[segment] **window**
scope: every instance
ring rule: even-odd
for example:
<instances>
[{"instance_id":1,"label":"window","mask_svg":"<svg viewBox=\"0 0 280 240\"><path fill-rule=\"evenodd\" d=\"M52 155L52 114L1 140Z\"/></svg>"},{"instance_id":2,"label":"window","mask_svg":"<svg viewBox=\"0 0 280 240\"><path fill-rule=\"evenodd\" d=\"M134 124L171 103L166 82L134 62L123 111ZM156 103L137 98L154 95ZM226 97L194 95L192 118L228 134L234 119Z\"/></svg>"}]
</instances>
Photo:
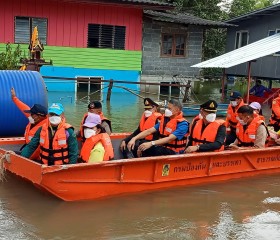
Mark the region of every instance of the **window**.
<instances>
[{"instance_id":1,"label":"window","mask_svg":"<svg viewBox=\"0 0 280 240\"><path fill-rule=\"evenodd\" d=\"M280 33L280 29L277 29L273 30L269 30L268 32L268 36L271 36L275 34ZM280 51L273 54L274 55L280 56L278 55L280 55Z\"/></svg>"},{"instance_id":2,"label":"window","mask_svg":"<svg viewBox=\"0 0 280 240\"><path fill-rule=\"evenodd\" d=\"M248 45L249 36L249 32L247 31L238 31L236 32L235 45L235 49L237 49L244 46Z\"/></svg>"},{"instance_id":3,"label":"window","mask_svg":"<svg viewBox=\"0 0 280 240\"><path fill-rule=\"evenodd\" d=\"M88 27L88 38L87 47L92 48L102 48L121 49L125 49L125 47L126 27L124 26L102 25L96 24L89 24Z\"/></svg>"},{"instance_id":4,"label":"window","mask_svg":"<svg viewBox=\"0 0 280 240\"><path fill-rule=\"evenodd\" d=\"M162 37L161 52L161 56L176 57L184 57L185 55L185 47L186 37L185 35L173 34L163 34Z\"/></svg>"},{"instance_id":5,"label":"window","mask_svg":"<svg viewBox=\"0 0 280 240\"><path fill-rule=\"evenodd\" d=\"M40 41L45 45L46 45L47 39L47 20L46 18L42 18L22 17L16 16L15 19L15 43L30 43L30 41L32 34L33 29L37 26Z\"/></svg>"}]
</instances>

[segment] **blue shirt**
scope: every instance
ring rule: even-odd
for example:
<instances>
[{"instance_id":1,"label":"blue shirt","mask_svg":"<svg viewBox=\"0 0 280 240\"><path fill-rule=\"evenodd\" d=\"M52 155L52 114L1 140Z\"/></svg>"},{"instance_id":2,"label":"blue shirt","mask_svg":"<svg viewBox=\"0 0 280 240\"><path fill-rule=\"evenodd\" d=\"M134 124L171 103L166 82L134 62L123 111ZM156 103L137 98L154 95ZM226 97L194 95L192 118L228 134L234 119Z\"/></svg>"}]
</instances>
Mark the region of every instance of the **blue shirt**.
<instances>
[{"instance_id":1,"label":"blue shirt","mask_svg":"<svg viewBox=\"0 0 280 240\"><path fill-rule=\"evenodd\" d=\"M189 127L189 123L186 121L182 121L184 122L179 122L177 123L177 127L175 131L171 133L174 135L175 135L178 140L182 140L182 139L186 134L188 131ZM160 123L158 123L153 127L158 131L159 131L159 129Z\"/></svg>"},{"instance_id":2,"label":"blue shirt","mask_svg":"<svg viewBox=\"0 0 280 240\"><path fill-rule=\"evenodd\" d=\"M254 95L258 97L264 97L264 93L265 91L267 92L271 92L271 89L264 87L266 86L260 85L256 85L250 89L250 93L253 93L254 91Z\"/></svg>"}]
</instances>

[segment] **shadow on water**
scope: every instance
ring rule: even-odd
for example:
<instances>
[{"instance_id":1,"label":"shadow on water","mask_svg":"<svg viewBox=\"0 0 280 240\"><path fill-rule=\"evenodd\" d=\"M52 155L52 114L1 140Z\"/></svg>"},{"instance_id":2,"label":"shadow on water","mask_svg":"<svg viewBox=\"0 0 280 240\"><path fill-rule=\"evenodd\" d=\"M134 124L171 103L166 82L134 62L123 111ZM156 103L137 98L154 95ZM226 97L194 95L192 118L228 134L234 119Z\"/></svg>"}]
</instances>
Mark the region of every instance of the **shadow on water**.
<instances>
[{"instance_id":1,"label":"shadow on water","mask_svg":"<svg viewBox=\"0 0 280 240\"><path fill-rule=\"evenodd\" d=\"M275 175L267 177L252 178L192 187L182 187L169 190L131 195L93 201L79 202L63 202L40 191L26 182L12 176L8 174L8 181L0 186L1 192L0 213L1 211L0 234L1 239L110 239L247 239L280 239L280 219L279 176Z\"/></svg>"}]
</instances>

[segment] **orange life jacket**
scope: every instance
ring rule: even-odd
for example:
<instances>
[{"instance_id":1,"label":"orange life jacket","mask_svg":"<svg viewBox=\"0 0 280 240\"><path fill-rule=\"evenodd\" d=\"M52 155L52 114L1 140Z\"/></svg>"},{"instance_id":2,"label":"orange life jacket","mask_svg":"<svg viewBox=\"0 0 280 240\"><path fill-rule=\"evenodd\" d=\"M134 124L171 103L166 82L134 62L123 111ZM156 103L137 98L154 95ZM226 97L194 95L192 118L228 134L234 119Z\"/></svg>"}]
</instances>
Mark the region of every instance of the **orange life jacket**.
<instances>
[{"instance_id":1,"label":"orange life jacket","mask_svg":"<svg viewBox=\"0 0 280 240\"><path fill-rule=\"evenodd\" d=\"M94 148L97 143L101 141L102 144L105 150L103 161L107 161L113 159L114 157L114 152L112 144L110 137L107 133L100 133L100 134L87 138L82 147L81 152L81 157L84 162L88 162L89 160L91 150Z\"/></svg>"},{"instance_id":2,"label":"orange life jacket","mask_svg":"<svg viewBox=\"0 0 280 240\"><path fill-rule=\"evenodd\" d=\"M183 122L183 121L187 122L188 121L184 118L183 117L183 113L181 112L180 114L166 122L166 119L163 114L163 116L162 120L161 120L159 129L160 137L161 138L167 137L175 131L177 127L177 123L179 122ZM188 131L181 140L176 139L164 145L166 147L178 153L182 150L184 150L186 146L188 134Z\"/></svg>"},{"instance_id":3,"label":"orange life jacket","mask_svg":"<svg viewBox=\"0 0 280 240\"><path fill-rule=\"evenodd\" d=\"M146 118L143 112L140 122L139 127L141 132L155 126L157 122L162 116L163 115L157 112L154 112L150 117ZM154 137L152 133L145 138L145 139L150 141L153 140Z\"/></svg>"},{"instance_id":4,"label":"orange life jacket","mask_svg":"<svg viewBox=\"0 0 280 240\"><path fill-rule=\"evenodd\" d=\"M66 123L65 124L65 119L58 127L58 128L51 140L49 135L49 131L51 131L48 123L44 124L41 131L40 136L40 157L43 163L49 165L58 165L65 164L69 163L69 155L67 141L68 136L66 135L68 134L67 129L72 128L73 128L70 124ZM52 146L50 146L50 145L50 140L52 144Z\"/></svg>"},{"instance_id":5,"label":"orange life jacket","mask_svg":"<svg viewBox=\"0 0 280 240\"><path fill-rule=\"evenodd\" d=\"M238 146L249 147L254 145L255 140L258 127L262 124L264 125L264 122L258 118L254 118L251 123L247 126L246 130L244 132L244 126L239 123L237 124L236 133L238 141Z\"/></svg>"},{"instance_id":6,"label":"orange life jacket","mask_svg":"<svg viewBox=\"0 0 280 240\"><path fill-rule=\"evenodd\" d=\"M258 118L263 121L265 122L265 117L262 115L258 114L254 112L254 118Z\"/></svg>"},{"instance_id":7,"label":"orange life jacket","mask_svg":"<svg viewBox=\"0 0 280 240\"><path fill-rule=\"evenodd\" d=\"M27 124L24 135L25 139L25 143L28 144L34 136L38 129L46 123L47 123L48 119L47 118L38 123L34 126L31 129L32 124L30 123ZM30 159L35 160L39 160L40 154L40 148L38 145L38 147L33 153L30 157Z\"/></svg>"},{"instance_id":8,"label":"orange life jacket","mask_svg":"<svg viewBox=\"0 0 280 240\"><path fill-rule=\"evenodd\" d=\"M276 125L280 126L280 94L278 97L273 100L271 110L272 108L271 118L270 116L269 123L272 125Z\"/></svg>"},{"instance_id":9,"label":"orange life jacket","mask_svg":"<svg viewBox=\"0 0 280 240\"><path fill-rule=\"evenodd\" d=\"M190 135L190 140L192 140L192 146L209 143L214 143L215 141L218 130L218 129L221 125L225 125L225 121L221 119L217 119L213 122L207 124L207 127L206 125L204 129L202 132L203 126L204 124L203 119L200 119L196 121L192 127ZM220 148L214 151L219 151L224 150L224 146L223 144Z\"/></svg>"},{"instance_id":10,"label":"orange life jacket","mask_svg":"<svg viewBox=\"0 0 280 240\"><path fill-rule=\"evenodd\" d=\"M83 140L85 141L84 135L84 131L82 130L84 130L83 125L84 124L86 119L88 115L88 113L85 113L82 120L80 124L80 134ZM103 113L100 114L101 122L101 123L105 121L106 122L107 122L110 128L110 129L112 133L111 121L105 117L104 117Z\"/></svg>"},{"instance_id":11,"label":"orange life jacket","mask_svg":"<svg viewBox=\"0 0 280 240\"><path fill-rule=\"evenodd\" d=\"M235 118L238 116L237 111L241 106L245 105L244 101L242 99L238 106L234 107L233 108L231 104L230 103L227 110L226 125L227 129L229 127L233 130L237 129L236 128L236 124L237 126L238 120Z\"/></svg>"}]
</instances>

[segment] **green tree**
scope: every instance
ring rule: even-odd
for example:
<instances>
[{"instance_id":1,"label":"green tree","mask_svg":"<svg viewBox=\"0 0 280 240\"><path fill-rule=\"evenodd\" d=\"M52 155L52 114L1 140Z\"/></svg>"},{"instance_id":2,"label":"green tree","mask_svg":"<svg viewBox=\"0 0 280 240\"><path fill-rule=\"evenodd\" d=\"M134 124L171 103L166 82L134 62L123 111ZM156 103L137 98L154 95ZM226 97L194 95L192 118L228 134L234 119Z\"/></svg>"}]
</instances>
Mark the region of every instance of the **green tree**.
<instances>
[{"instance_id":1,"label":"green tree","mask_svg":"<svg viewBox=\"0 0 280 240\"><path fill-rule=\"evenodd\" d=\"M16 46L14 50L13 49L11 44L7 42L6 47L6 51L0 53L0 70L15 70L19 69L19 61L21 57L22 53L22 52L21 48L19 44Z\"/></svg>"},{"instance_id":2,"label":"green tree","mask_svg":"<svg viewBox=\"0 0 280 240\"><path fill-rule=\"evenodd\" d=\"M252 11L270 6L273 4L274 0L233 0L233 1L230 8L229 14L229 18L237 17L237 16L245 14Z\"/></svg>"}]
</instances>

